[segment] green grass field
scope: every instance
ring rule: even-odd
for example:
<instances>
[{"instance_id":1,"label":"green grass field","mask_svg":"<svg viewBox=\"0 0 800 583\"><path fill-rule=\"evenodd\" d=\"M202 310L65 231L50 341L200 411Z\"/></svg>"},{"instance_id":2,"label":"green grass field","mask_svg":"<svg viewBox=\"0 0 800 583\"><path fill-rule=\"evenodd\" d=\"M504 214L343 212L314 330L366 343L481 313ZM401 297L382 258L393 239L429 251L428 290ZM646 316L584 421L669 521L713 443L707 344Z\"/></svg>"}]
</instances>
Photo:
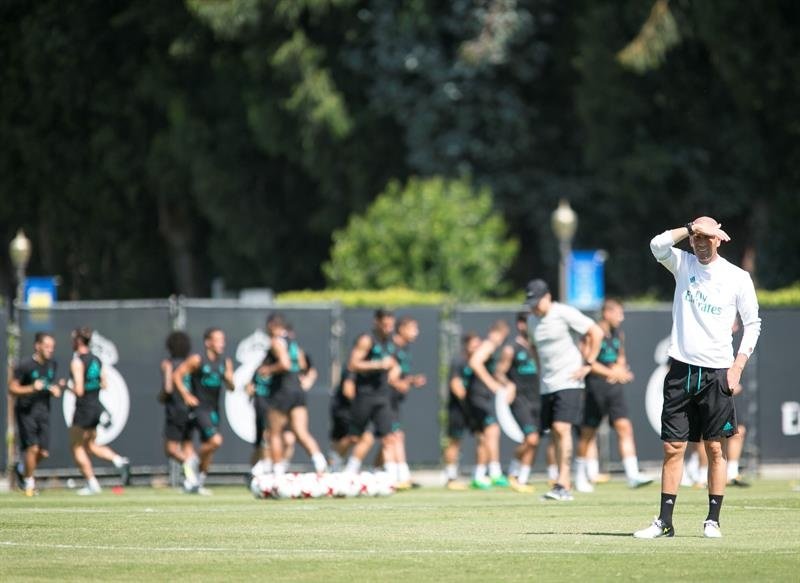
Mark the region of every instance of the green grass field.
<instances>
[{"instance_id":1,"label":"green grass field","mask_svg":"<svg viewBox=\"0 0 800 583\"><path fill-rule=\"evenodd\" d=\"M681 490L675 513L676 538L645 541L632 539L632 531L647 525L657 510L657 486L631 492L621 482L600 486L594 495L578 495L572 503L542 502L539 497L545 486L537 483L537 494L518 494L508 491L450 492L437 488L425 488L380 499L255 500L244 487L216 488L214 497L187 496L175 491L131 487L119 496L107 490L100 497L80 498L70 491L46 491L38 498L26 498L17 493L0 495L0 581L139 580L218 580L257 579L265 581L463 581L600 580L800 581L800 495L785 481L759 481L750 489L728 489L722 513L723 540L704 539L700 533L707 506L705 491Z\"/></svg>"}]
</instances>

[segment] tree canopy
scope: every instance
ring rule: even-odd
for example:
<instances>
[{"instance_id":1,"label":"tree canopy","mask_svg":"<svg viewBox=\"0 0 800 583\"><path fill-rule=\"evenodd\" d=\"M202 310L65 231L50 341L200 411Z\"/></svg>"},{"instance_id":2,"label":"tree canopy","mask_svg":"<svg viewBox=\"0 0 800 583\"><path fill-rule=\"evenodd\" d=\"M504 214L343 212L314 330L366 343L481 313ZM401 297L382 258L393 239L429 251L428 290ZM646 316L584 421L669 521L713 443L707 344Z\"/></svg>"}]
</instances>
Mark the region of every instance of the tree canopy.
<instances>
[{"instance_id":1,"label":"tree canopy","mask_svg":"<svg viewBox=\"0 0 800 583\"><path fill-rule=\"evenodd\" d=\"M557 249L548 220L560 197L569 199L581 219L575 247L607 249L607 290L615 295L668 294L671 284L650 258L646 243L655 233L706 213L718 217L734 238L722 254L753 270L759 284L775 288L800 279L800 123L795 110L800 98L800 12L787 0L758 4L742 0L672 1L431 0L187 0L183 2L82 0L74 2L8 0L0 5L0 54L4 55L0 108L0 234L8 242L22 226L34 242L30 273L61 275L61 298L109 298L207 294L211 277L222 276L229 287L270 286L278 291L325 286L324 262L337 263L333 237L381 195L399 201L407 190L469 177L476 190L487 189L520 252L495 290L521 285L534 274L555 281ZM6 289L13 285L10 264L3 260L0 275ZM433 280L414 274L404 285L426 287Z\"/></svg>"}]
</instances>

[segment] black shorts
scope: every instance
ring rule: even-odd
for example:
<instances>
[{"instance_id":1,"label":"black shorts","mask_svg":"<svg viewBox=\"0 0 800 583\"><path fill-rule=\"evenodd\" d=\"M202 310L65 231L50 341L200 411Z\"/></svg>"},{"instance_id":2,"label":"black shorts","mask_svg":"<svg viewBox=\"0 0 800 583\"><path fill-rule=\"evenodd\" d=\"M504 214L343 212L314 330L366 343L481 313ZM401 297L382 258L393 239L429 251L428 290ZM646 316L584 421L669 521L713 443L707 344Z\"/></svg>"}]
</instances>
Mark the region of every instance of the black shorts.
<instances>
[{"instance_id":1,"label":"black shorts","mask_svg":"<svg viewBox=\"0 0 800 583\"><path fill-rule=\"evenodd\" d=\"M392 430L393 415L389 396L384 394L378 394L366 392L358 392L351 405L349 435L363 435L370 421L373 423L375 436L380 438L389 434Z\"/></svg>"},{"instance_id":2,"label":"black shorts","mask_svg":"<svg viewBox=\"0 0 800 583\"><path fill-rule=\"evenodd\" d=\"M608 416L611 426L618 419L629 418L624 392L624 385L618 384L610 384L604 379L597 375L589 375L586 379L586 389L585 410L583 420L583 425L595 429L599 427L604 417Z\"/></svg>"},{"instance_id":3,"label":"black shorts","mask_svg":"<svg viewBox=\"0 0 800 583\"><path fill-rule=\"evenodd\" d=\"M253 402L255 413L255 423L256 431L254 443L254 448L262 448L265 444L265 439L264 435L267 428L268 396L255 395L253 398Z\"/></svg>"},{"instance_id":4,"label":"black shorts","mask_svg":"<svg viewBox=\"0 0 800 583\"><path fill-rule=\"evenodd\" d=\"M268 408L287 414L293 409L299 407L306 407L306 393L300 388L282 388L271 393L268 399Z\"/></svg>"},{"instance_id":5,"label":"black shorts","mask_svg":"<svg viewBox=\"0 0 800 583\"><path fill-rule=\"evenodd\" d=\"M49 447L49 438L50 434L49 421L49 410L42 407L35 407L28 409L15 408L15 414L17 423L20 445L23 450L27 449L32 446L37 445L42 450L47 450Z\"/></svg>"},{"instance_id":6,"label":"black shorts","mask_svg":"<svg viewBox=\"0 0 800 583\"><path fill-rule=\"evenodd\" d=\"M391 432L399 432L402 428L402 424L400 418L400 408L402 399L394 397L390 399L390 406L392 417Z\"/></svg>"},{"instance_id":7,"label":"black shorts","mask_svg":"<svg viewBox=\"0 0 800 583\"><path fill-rule=\"evenodd\" d=\"M98 401L76 405L72 422L72 425L84 429L95 429L100 422L102 414L104 410L101 403Z\"/></svg>"},{"instance_id":8,"label":"black shorts","mask_svg":"<svg viewBox=\"0 0 800 583\"><path fill-rule=\"evenodd\" d=\"M332 441L338 441L349 435L351 422L351 401L339 392L331 397L329 410L330 412L331 426L329 434Z\"/></svg>"},{"instance_id":9,"label":"black shorts","mask_svg":"<svg viewBox=\"0 0 800 583\"><path fill-rule=\"evenodd\" d=\"M584 389L574 388L576 389L564 389L541 396L541 420L542 430L546 430L551 428L553 422L565 422L577 426L582 422L582 415L584 395Z\"/></svg>"},{"instance_id":10,"label":"black shorts","mask_svg":"<svg viewBox=\"0 0 800 583\"><path fill-rule=\"evenodd\" d=\"M468 408L467 409L468 413L467 418L470 424L470 429L477 433L481 432L486 428L498 422L494 405L493 396L485 394L469 395L467 401Z\"/></svg>"},{"instance_id":11,"label":"black shorts","mask_svg":"<svg viewBox=\"0 0 800 583\"><path fill-rule=\"evenodd\" d=\"M510 406L511 411L515 419L519 425L524 435L540 432L541 430L540 412L541 404L538 397L533 400L523 394L517 394L515 399Z\"/></svg>"},{"instance_id":12,"label":"black shorts","mask_svg":"<svg viewBox=\"0 0 800 583\"><path fill-rule=\"evenodd\" d=\"M178 442L190 441L191 437L192 425L189 418L188 412L184 414L171 414L168 412L165 419L165 423L164 436L166 440Z\"/></svg>"},{"instance_id":13,"label":"black shorts","mask_svg":"<svg viewBox=\"0 0 800 583\"><path fill-rule=\"evenodd\" d=\"M727 380L727 369L713 369L696 366L673 360L664 382L661 440L671 442L693 442L731 436L737 433L737 422L734 402Z\"/></svg>"},{"instance_id":14,"label":"black shorts","mask_svg":"<svg viewBox=\"0 0 800 583\"><path fill-rule=\"evenodd\" d=\"M192 421L192 428L197 428L201 441L205 442L209 440L219 433L219 426L220 418L217 410L198 407L193 410L190 414Z\"/></svg>"},{"instance_id":15,"label":"black shorts","mask_svg":"<svg viewBox=\"0 0 800 583\"><path fill-rule=\"evenodd\" d=\"M448 404L448 417L447 434L450 439L462 439L466 431L471 428L467 411L468 405L466 401L460 401L452 397Z\"/></svg>"},{"instance_id":16,"label":"black shorts","mask_svg":"<svg viewBox=\"0 0 800 583\"><path fill-rule=\"evenodd\" d=\"M749 399L746 392L743 391L734 397L734 403L737 421L737 427L747 426L749 421L748 417L749 409Z\"/></svg>"}]
</instances>

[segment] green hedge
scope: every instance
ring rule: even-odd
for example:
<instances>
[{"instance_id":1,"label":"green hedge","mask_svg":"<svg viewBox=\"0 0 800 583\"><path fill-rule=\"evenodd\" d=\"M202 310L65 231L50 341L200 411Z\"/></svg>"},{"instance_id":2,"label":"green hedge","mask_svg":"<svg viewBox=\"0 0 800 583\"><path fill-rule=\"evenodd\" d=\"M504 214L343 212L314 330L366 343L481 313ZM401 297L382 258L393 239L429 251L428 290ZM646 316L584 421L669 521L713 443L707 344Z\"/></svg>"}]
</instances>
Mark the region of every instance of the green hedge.
<instances>
[{"instance_id":1,"label":"green hedge","mask_svg":"<svg viewBox=\"0 0 800 583\"><path fill-rule=\"evenodd\" d=\"M775 290L758 290L757 293L760 307L795 307L800 306L800 282L796 282L790 286Z\"/></svg>"}]
</instances>

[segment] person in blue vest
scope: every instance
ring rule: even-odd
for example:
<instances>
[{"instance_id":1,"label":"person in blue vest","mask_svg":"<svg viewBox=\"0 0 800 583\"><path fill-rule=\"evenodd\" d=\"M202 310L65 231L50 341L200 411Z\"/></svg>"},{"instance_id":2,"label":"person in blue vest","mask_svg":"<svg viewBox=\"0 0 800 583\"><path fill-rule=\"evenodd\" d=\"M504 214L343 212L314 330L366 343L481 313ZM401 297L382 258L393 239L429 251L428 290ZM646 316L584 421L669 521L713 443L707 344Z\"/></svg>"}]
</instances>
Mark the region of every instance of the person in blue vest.
<instances>
[{"instance_id":1,"label":"person in blue vest","mask_svg":"<svg viewBox=\"0 0 800 583\"><path fill-rule=\"evenodd\" d=\"M192 354L177 367L173 374L173 382L190 411L193 427L199 432L201 443L199 454L200 460L196 491L201 494L210 495L210 491L205 488L205 484L214 453L223 444L223 438L219 431L219 399L222 390L234 391L234 385L232 360L225 355L226 338L224 331L213 326L204 332L204 349L202 354Z\"/></svg>"},{"instance_id":2,"label":"person in blue vest","mask_svg":"<svg viewBox=\"0 0 800 583\"><path fill-rule=\"evenodd\" d=\"M306 392L312 385L303 381L306 371L310 370L305 354L296 341L290 334L287 322L281 314L273 313L267 318L267 329L271 342L262 373L268 373L271 378L267 409L269 444L272 460L273 473L279 475L285 472L288 460L285 456L286 442L284 436L285 428L289 427L311 458L316 472L321 473L327 471L327 460L320 450L318 443L309 430L308 410L306 403Z\"/></svg>"},{"instance_id":3,"label":"person in blue vest","mask_svg":"<svg viewBox=\"0 0 800 583\"><path fill-rule=\"evenodd\" d=\"M79 495L94 495L102 492L93 470L90 455L113 463L120 472L123 484L128 484L130 479L130 463L127 457L123 457L107 446L96 444L97 430L104 409L100 399L100 391L106 387L106 379L100 358L91 352L90 345L93 332L91 328L81 327L72 331L72 336L74 355L70 365L71 388L76 398L74 414L69 432L71 449L76 464L87 482L86 486L78 490Z\"/></svg>"},{"instance_id":4,"label":"person in blue vest","mask_svg":"<svg viewBox=\"0 0 800 583\"><path fill-rule=\"evenodd\" d=\"M459 471L458 466L461 444L464 435L472 426L469 417L467 398L467 391L472 382L474 372L469 364L469 359L478 348L482 341L478 332L471 331L464 334L462 338L462 353L451 362L448 377L448 417L447 432L448 442L443 453L445 468L446 489L458 491L466 490L467 486L458 480Z\"/></svg>"},{"instance_id":5,"label":"person in blue vest","mask_svg":"<svg viewBox=\"0 0 800 583\"><path fill-rule=\"evenodd\" d=\"M540 401L537 358L535 349L531 345L528 337L527 312L519 312L516 317L516 337L502 348L498 369L503 372L516 387L516 396L509 407L524 436L524 440L516 449L509 467L509 482L512 489L522 493L531 493L535 490L528 482L538 446L541 428L540 413Z\"/></svg>"},{"instance_id":6,"label":"person in blue vest","mask_svg":"<svg viewBox=\"0 0 800 583\"><path fill-rule=\"evenodd\" d=\"M587 469L587 453L602 421L606 417L617 434L620 453L629 487L635 488L651 484L654 480L640 472L636 452L633 427L629 417L624 393L625 385L631 382L634 377L627 364L624 332L620 327L624 319L624 309L621 301L613 298L607 298L602 305L601 318L598 324L604 333L599 353L586 380L586 396L583 422L577 450L575 486L579 492L592 492L593 488Z\"/></svg>"},{"instance_id":7,"label":"person in blue vest","mask_svg":"<svg viewBox=\"0 0 800 583\"><path fill-rule=\"evenodd\" d=\"M169 356L161 361L160 366L162 377L162 385L159 395L159 400L165 407L164 447L166 455L180 464L184 474L184 489L190 491L197 488L197 474L199 470L199 459L195 451L192 439L192 426L189 415L189 409L175 386L173 379L174 370L191 354L191 343L188 335L182 331L174 331L168 335L165 345ZM185 384L190 384L192 380L188 376L183 379Z\"/></svg>"},{"instance_id":8,"label":"person in blue vest","mask_svg":"<svg viewBox=\"0 0 800 583\"><path fill-rule=\"evenodd\" d=\"M55 340L52 335L44 332L38 332L34 338L34 354L14 368L12 379L9 385L9 393L15 397L14 409L21 449L23 454L22 468L18 470L18 477L22 477L22 487L26 496L33 496L39 493L35 487L34 471L40 462L49 456L49 446L50 430L49 423L51 398L59 398L65 385L64 379L56 380L57 363L53 358L55 347Z\"/></svg>"}]
</instances>

